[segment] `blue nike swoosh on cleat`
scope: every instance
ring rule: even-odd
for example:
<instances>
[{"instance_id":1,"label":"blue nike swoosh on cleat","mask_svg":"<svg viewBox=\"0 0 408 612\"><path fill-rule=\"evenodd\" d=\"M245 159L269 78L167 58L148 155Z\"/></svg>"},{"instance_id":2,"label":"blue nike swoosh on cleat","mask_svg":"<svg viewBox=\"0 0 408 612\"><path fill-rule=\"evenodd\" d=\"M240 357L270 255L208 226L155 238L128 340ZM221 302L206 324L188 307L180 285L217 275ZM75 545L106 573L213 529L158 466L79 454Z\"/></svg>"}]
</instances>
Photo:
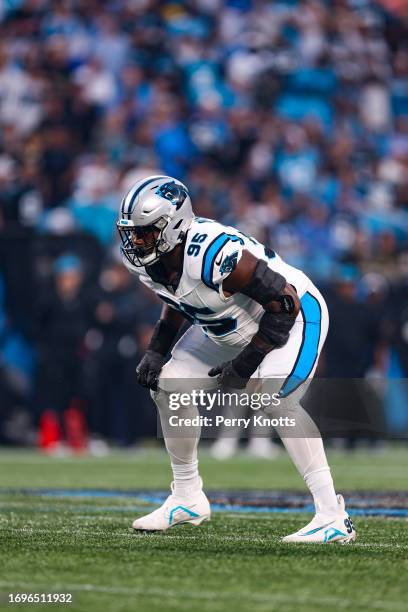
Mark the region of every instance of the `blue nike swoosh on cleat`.
<instances>
[{"instance_id":1,"label":"blue nike swoosh on cleat","mask_svg":"<svg viewBox=\"0 0 408 612\"><path fill-rule=\"evenodd\" d=\"M299 535L303 537L306 536L311 535L333 524L336 520L336 519L326 524L307 532L308 533L300 534Z\"/></svg>"},{"instance_id":2,"label":"blue nike swoosh on cleat","mask_svg":"<svg viewBox=\"0 0 408 612\"><path fill-rule=\"evenodd\" d=\"M331 529L327 529L325 533L325 537L324 542L326 543L328 542L338 535L342 536L346 536L346 534L339 530L335 528L329 528Z\"/></svg>"},{"instance_id":3,"label":"blue nike swoosh on cleat","mask_svg":"<svg viewBox=\"0 0 408 612\"><path fill-rule=\"evenodd\" d=\"M170 512L169 519L169 523L170 527L172 525L174 513L179 510L181 510L188 514L191 518L195 518L200 516L198 514L187 508L185 506L179 505L171 510Z\"/></svg>"}]
</instances>

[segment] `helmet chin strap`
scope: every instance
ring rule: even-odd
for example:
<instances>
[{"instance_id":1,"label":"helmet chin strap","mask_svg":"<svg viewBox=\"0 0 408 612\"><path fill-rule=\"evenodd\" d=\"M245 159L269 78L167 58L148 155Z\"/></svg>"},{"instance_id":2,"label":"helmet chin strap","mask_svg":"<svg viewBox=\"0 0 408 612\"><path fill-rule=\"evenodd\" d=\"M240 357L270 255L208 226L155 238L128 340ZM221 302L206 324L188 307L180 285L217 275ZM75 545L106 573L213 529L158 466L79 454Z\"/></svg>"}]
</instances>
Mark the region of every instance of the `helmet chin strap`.
<instances>
[{"instance_id":1,"label":"helmet chin strap","mask_svg":"<svg viewBox=\"0 0 408 612\"><path fill-rule=\"evenodd\" d=\"M157 249L158 252L162 254L165 254L171 251L171 245L163 238L160 244L158 244ZM161 248L165 246L167 246L167 248L165 249Z\"/></svg>"},{"instance_id":2,"label":"helmet chin strap","mask_svg":"<svg viewBox=\"0 0 408 612\"><path fill-rule=\"evenodd\" d=\"M163 250L161 249L161 245L159 244L157 248L157 251L164 255L169 253L173 251L176 247L184 241L186 234L186 232L181 231L178 237L176 244L172 247L171 246L165 239L165 238L162 239L162 243L167 244L169 248L167 250Z\"/></svg>"}]
</instances>

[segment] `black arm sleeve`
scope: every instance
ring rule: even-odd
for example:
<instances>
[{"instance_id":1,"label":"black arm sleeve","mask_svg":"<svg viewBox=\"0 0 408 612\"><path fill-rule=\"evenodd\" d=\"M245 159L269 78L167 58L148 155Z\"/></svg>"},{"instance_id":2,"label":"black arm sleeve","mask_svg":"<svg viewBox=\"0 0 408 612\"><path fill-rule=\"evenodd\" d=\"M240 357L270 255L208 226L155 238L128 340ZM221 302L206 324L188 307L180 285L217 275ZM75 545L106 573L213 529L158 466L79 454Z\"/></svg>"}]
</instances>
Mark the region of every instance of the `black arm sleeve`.
<instances>
[{"instance_id":1,"label":"black arm sleeve","mask_svg":"<svg viewBox=\"0 0 408 612\"><path fill-rule=\"evenodd\" d=\"M293 315L295 310L292 296L288 295L283 295L282 292L286 285L286 279L278 273L270 269L265 261L260 260L257 264L254 274L250 282L240 291L264 306L272 300L279 301L281 308L281 312L277 313L265 312L260 321L259 328L257 336L266 343L275 347L283 346L287 342L290 330L294 324L295 318Z\"/></svg>"},{"instance_id":2,"label":"black arm sleeve","mask_svg":"<svg viewBox=\"0 0 408 612\"><path fill-rule=\"evenodd\" d=\"M168 353L179 331L179 328L171 323L163 319L160 319L155 326L154 330L148 349L156 352L164 356Z\"/></svg>"},{"instance_id":3,"label":"black arm sleeve","mask_svg":"<svg viewBox=\"0 0 408 612\"><path fill-rule=\"evenodd\" d=\"M258 331L256 335L267 344L271 345L275 348L284 346L288 340L290 331L293 326L295 321L295 317L286 313L274 314L276 313L265 312L260 321Z\"/></svg>"},{"instance_id":4,"label":"black arm sleeve","mask_svg":"<svg viewBox=\"0 0 408 612\"><path fill-rule=\"evenodd\" d=\"M285 345L288 340L290 331L295 321L295 317L284 313L277 314L265 312L260 321L259 328L256 336L269 345L271 349L278 348ZM261 363L269 351L261 348L252 341L232 360L233 366L238 375L244 378L249 378Z\"/></svg>"},{"instance_id":5,"label":"black arm sleeve","mask_svg":"<svg viewBox=\"0 0 408 612\"><path fill-rule=\"evenodd\" d=\"M249 283L239 291L242 293L253 299L262 305L268 304L271 300L279 298L283 289L286 285L286 279L280 274L270 269L265 261L259 260L256 266L255 271Z\"/></svg>"},{"instance_id":6,"label":"black arm sleeve","mask_svg":"<svg viewBox=\"0 0 408 612\"><path fill-rule=\"evenodd\" d=\"M290 331L296 319L295 306L292 296L281 294L286 285L286 279L269 268L266 262L258 261L253 277L247 286L240 291L264 306L273 300L280 301L281 313L274 313L265 311L260 321L258 330L255 335L269 347L263 349L251 341L232 362L234 368L238 375L244 378L250 377L261 363L269 350L284 346L288 340Z\"/></svg>"}]
</instances>

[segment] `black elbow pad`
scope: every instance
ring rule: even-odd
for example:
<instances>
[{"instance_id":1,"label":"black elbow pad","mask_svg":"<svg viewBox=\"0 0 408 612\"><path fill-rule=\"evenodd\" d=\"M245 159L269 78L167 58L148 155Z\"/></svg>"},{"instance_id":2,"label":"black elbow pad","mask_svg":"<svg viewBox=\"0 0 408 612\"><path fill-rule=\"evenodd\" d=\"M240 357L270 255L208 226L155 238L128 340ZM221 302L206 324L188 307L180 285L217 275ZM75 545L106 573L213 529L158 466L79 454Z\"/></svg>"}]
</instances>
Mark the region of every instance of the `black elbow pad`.
<instances>
[{"instance_id":1,"label":"black elbow pad","mask_svg":"<svg viewBox=\"0 0 408 612\"><path fill-rule=\"evenodd\" d=\"M259 260L256 266L254 274L250 282L243 288L239 291L242 293L253 299L262 305L268 304L271 300L275 299L279 296L286 285L286 279L280 274L270 269L265 261Z\"/></svg>"}]
</instances>

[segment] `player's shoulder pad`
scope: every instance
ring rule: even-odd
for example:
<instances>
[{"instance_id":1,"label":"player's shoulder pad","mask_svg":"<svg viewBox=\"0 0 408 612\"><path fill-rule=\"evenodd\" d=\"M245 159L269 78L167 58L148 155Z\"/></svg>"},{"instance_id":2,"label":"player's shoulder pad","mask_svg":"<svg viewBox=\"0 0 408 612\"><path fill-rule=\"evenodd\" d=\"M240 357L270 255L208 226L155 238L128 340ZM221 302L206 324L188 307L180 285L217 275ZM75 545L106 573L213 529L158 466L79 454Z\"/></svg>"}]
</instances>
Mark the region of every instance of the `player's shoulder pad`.
<instances>
[{"instance_id":1,"label":"player's shoulder pad","mask_svg":"<svg viewBox=\"0 0 408 612\"><path fill-rule=\"evenodd\" d=\"M234 228L225 226L215 221L199 218L195 218L189 231L185 251L185 268L189 276L196 280L201 279L206 286L218 292L220 283L234 270L241 256L245 241Z\"/></svg>"}]
</instances>

